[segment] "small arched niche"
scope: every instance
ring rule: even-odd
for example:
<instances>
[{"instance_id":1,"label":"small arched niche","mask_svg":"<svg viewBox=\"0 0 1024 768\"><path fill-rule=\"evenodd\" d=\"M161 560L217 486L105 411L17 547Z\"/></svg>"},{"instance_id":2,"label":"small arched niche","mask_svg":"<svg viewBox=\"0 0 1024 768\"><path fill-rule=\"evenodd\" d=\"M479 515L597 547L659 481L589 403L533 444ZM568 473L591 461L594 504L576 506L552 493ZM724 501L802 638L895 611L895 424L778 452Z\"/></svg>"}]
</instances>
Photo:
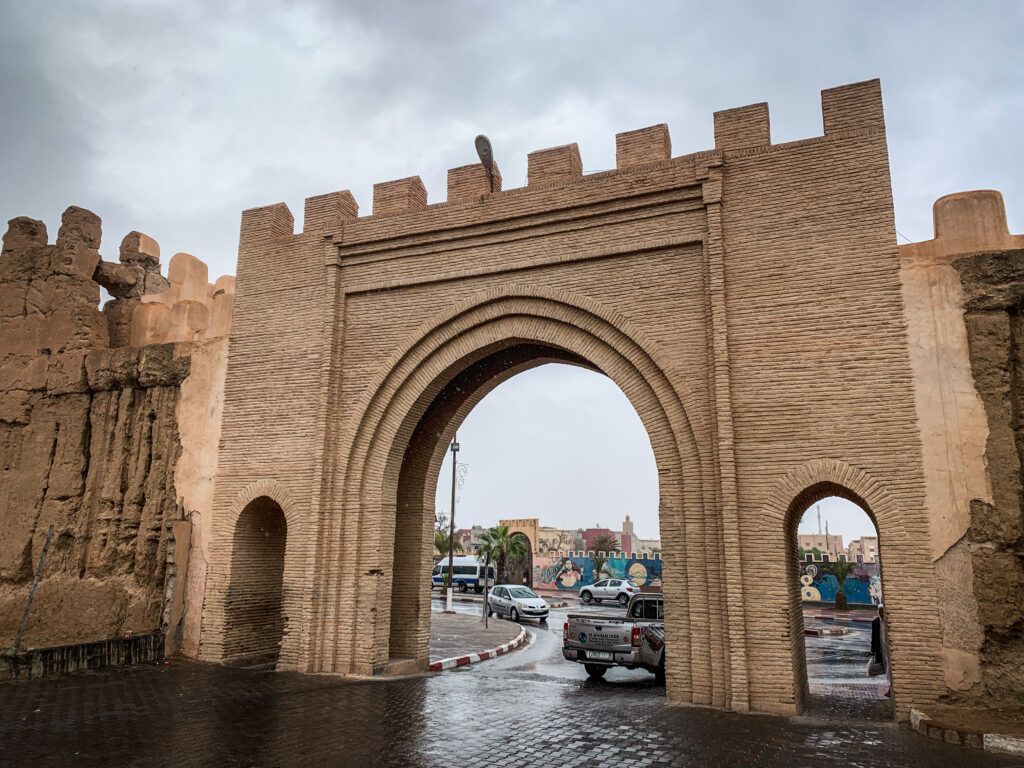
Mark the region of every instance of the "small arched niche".
<instances>
[{"instance_id":1,"label":"small arched niche","mask_svg":"<svg viewBox=\"0 0 1024 768\"><path fill-rule=\"evenodd\" d=\"M282 507L268 496L260 496L248 503L241 512L234 528L231 576L226 603L226 619L223 658L226 663L245 665L277 665L285 624L282 608L284 564L287 534L287 525Z\"/></svg>"}]
</instances>

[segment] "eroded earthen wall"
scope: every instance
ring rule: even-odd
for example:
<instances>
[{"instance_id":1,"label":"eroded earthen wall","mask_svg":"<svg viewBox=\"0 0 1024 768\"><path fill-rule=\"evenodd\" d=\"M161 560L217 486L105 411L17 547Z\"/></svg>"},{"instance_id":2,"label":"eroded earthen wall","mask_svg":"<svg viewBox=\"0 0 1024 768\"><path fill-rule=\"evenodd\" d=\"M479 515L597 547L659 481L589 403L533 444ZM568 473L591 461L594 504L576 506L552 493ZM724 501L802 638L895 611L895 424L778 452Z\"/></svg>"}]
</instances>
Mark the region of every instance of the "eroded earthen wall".
<instances>
[{"instance_id":1,"label":"eroded earthen wall","mask_svg":"<svg viewBox=\"0 0 1024 768\"><path fill-rule=\"evenodd\" d=\"M915 379L919 428L922 438L932 548L942 630L942 668L948 701L979 706L1010 704L1024 687L1020 664L1024 659L1024 564L1022 552L1020 430L1021 301L1024 296L1024 237L1009 234L1000 193L984 190L950 195L939 199L934 206L935 239L900 247L901 273Z\"/></svg>"},{"instance_id":2,"label":"eroded earthen wall","mask_svg":"<svg viewBox=\"0 0 1024 768\"><path fill-rule=\"evenodd\" d=\"M980 683L958 696L973 703L1018 705L1024 686L1024 509L1022 505L1024 434L1024 248L969 256L953 262L962 280L965 297L965 317L974 382L983 403L989 429L985 454L992 490L991 502L973 498L970 507L970 520L963 547L970 559L980 638Z\"/></svg>"},{"instance_id":3,"label":"eroded earthen wall","mask_svg":"<svg viewBox=\"0 0 1024 768\"><path fill-rule=\"evenodd\" d=\"M139 232L124 239L118 263L100 259L100 219L87 210L68 208L55 244L49 244L44 223L26 218L13 219L4 238L0 267L0 627L0 645L13 645L50 524L55 528L21 648L58 645L106 638L116 633L159 629L164 611L170 523L188 515L175 484L175 470L182 453L179 411L181 386L190 373L194 344L191 338L165 338L166 343L130 346L135 313L148 291L166 291L169 283L159 273L159 247ZM100 285L115 297L100 311ZM186 552L177 552L178 562L187 563Z\"/></svg>"}]
</instances>

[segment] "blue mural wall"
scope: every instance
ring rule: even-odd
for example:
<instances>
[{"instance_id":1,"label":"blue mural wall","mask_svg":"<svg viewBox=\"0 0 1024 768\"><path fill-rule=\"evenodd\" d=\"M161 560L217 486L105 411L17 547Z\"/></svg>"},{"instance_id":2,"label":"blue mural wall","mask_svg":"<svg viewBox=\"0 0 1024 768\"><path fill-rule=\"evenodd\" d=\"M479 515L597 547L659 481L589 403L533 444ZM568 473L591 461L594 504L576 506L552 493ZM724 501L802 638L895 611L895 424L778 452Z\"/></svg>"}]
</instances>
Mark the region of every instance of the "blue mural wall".
<instances>
[{"instance_id":1,"label":"blue mural wall","mask_svg":"<svg viewBox=\"0 0 1024 768\"><path fill-rule=\"evenodd\" d=\"M536 588L578 591L583 585L596 583L592 554L580 552L550 553L534 556L534 566L533 583ZM615 578L630 579L641 586L660 588L662 581L662 562L659 555L638 557L628 557L622 553L611 553L605 564L600 578Z\"/></svg>"},{"instance_id":2,"label":"blue mural wall","mask_svg":"<svg viewBox=\"0 0 1024 768\"><path fill-rule=\"evenodd\" d=\"M833 564L826 560L822 562L801 562L800 567L801 594L803 601L814 602L834 602L838 591L838 581L832 570ZM876 605L882 601L882 593L878 563L856 563L852 572L845 578L844 591L850 604Z\"/></svg>"}]
</instances>

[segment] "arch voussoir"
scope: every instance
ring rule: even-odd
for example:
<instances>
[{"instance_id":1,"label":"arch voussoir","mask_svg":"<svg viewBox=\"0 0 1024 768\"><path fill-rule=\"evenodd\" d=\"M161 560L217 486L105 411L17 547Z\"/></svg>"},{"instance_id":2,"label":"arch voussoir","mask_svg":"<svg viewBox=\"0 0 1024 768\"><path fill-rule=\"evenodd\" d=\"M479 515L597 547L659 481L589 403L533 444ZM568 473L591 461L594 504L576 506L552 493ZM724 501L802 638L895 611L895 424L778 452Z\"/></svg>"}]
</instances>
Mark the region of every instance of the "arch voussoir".
<instances>
[{"instance_id":1,"label":"arch voussoir","mask_svg":"<svg viewBox=\"0 0 1024 768\"><path fill-rule=\"evenodd\" d=\"M557 297L548 292L519 288L477 296L411 333L409 344L389 360L367 388L340 455L348 458L339 479L344 486L345 548L350 544L360 553L337 581L335 593L339 602L343 595L356 594L356 618L347 632L338 633L326 627L335 671L374 672L388 665L388 647L410 647L409 642L388 643L381 618L357 607L388 603L396 564L389 560L396 548L387 542L396 535L396 499L426 509L433 501L424 499L428 477L445 454L431 445L415 494L398 487L411 434L439 393L460 371L501 349L530 343L552 351L547 359L585 360L614 379L630 399L649 432L659 468L662 516L680 529L685 523L684 505L700 506L701 455L683 402L657 362L658 350L638 332L636 339L628 333L629 323L608 313L588 311L589 300L566 305L567 293ZM680 629L691 623L685 586L686 559L681 551L666 570L665 589L678 595L679 646L682 651L670 674L683 679L678 689L690 689L690 630ZM408 543L420 560L411 567L426 567L428 527L424 528L422 544ZM425 642L427 624L413 628ZM429 618L429 611L419 610L419 623ZM416 596L422 608L430 593ZM668 537L682 547L686 537ZM361 640L373 638L372 647Z\"/></svg>"}]
</instances>

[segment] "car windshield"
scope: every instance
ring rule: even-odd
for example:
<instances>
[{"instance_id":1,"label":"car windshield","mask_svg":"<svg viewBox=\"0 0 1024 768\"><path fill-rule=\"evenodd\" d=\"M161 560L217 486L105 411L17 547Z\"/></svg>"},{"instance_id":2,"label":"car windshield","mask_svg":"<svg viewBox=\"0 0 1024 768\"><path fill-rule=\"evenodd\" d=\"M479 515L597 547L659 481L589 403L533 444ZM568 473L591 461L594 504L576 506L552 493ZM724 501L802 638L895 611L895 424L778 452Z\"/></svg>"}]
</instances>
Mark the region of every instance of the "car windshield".
<instances>
[{"instance_id":1,"label":"car windshield","mask_svg":"<svg viewBox=\"0 0 1024 768\"><path fill-rule=\"evenodd\" d=\"M513 598L536 598L537 596L532 590L526 587L513 587L508 590Z\"/></svg>"}]
</instances>

